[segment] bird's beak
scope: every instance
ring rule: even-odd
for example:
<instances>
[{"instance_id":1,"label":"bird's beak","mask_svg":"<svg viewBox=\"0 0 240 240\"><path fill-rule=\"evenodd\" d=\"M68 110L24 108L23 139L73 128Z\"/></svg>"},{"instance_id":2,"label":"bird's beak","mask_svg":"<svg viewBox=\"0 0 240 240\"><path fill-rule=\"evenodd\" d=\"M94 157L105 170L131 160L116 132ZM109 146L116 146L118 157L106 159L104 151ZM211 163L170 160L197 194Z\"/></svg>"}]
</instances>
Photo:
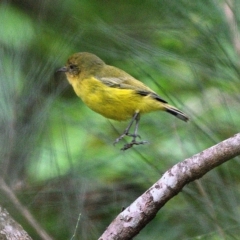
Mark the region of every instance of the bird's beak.
<instances>
[{"instance_id":1,"label":"bird's beak","mask_svg":"<svg viewBox=\"0 0 240 240\"><path fill-rule=\"evenodd\" d=\"M67 72L68 70L68 68L64 66L64 67L61 68L56 71L57 72Z\"/></svg>"}]
</instances>

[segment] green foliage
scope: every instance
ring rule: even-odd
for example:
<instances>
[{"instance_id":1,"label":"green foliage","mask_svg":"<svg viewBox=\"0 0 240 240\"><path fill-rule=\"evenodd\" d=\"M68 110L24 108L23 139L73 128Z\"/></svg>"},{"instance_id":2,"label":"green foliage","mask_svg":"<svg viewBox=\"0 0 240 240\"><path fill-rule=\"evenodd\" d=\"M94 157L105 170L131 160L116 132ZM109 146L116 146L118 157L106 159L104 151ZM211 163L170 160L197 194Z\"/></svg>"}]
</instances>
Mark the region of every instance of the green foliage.
<instances>
[{"instance_id":1,"label":"green foliage","mask_svg":"<svg viewBox=\"0 0 240 240\"><path fill-rule=\"evenodd\" d=\"M116 215L149 187L172 165L221 141L239 131L239 91L240 87L239 54L239 3L232 0L232 8L228 9L228 1L163 1L96 1L59 0L51 1L5 1L0 2L0 75L1 173L5 178L9 185L18 189L17 193L22 202L28 207L46 230L56 239L71 239L80 212L81 216L75 239L96 239ZM124 142L113 145L114 140L126 127L128 123L107 120L88 109L75 95L63 76L54 71L64 65L69 55L79 51L88 51L96 54L110 64L123 69L148 85L170 103L175 105L189 115L191 121L186 124L165 113L157 112L143 116L140 123L140 133L143 140L147 140L149 144L135 147L125 152L119 150ZM135 239L237 239L239 234L239 163L233 160L207 174L204 178L189 185L163 208L152 222ZM1 202L11 213L11 205L6 200ZM228 17L229 11L233 13L233 23Z\"/></svg>"}]
</instances>

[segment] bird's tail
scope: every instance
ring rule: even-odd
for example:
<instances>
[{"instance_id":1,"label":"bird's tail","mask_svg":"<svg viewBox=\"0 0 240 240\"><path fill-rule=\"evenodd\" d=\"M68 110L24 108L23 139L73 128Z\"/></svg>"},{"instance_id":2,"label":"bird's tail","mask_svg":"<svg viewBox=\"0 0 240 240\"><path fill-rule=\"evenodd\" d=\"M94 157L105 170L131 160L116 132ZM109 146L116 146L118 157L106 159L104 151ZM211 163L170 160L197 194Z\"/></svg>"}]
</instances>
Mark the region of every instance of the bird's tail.
<instances>
[{"instance_id":1,"label":"bird's tail","mask_svg":"<svg viewBox=\"0 0 240 240\"><path fill-rule=\"evenodd\" d=\"M172 106L167 104L164 104L165 108L165 111L184 121L187 122L189 119L183 112Z\"/></svg>"}]
</instances>

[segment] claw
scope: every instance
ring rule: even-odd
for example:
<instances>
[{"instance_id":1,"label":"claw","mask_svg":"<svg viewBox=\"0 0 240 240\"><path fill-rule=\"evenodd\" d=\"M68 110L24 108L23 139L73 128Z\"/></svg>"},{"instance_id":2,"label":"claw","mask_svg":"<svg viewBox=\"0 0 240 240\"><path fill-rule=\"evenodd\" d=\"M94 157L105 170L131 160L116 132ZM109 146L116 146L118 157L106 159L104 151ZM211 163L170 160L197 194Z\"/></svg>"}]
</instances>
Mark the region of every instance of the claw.
<instances>
[{"instance_id":1,"label":"claw","mask_svg":"<svg viewBox=\"0 0 240 240\"><path fill-rule=\"evenodd\" d=\"M113 145L114 145L124 138L124 137L128 135L124 133L125 134L123 134L114 141Z\"/></svg>"},{"instance_id":2,"label":"claw","mask_svg":"<svg viewBox=\"0 0 240 240\"><path fill-rule=\"evenodd\" d=\"M141 136L138 134L131 134L127 133L126 135L132 137L133 139L140 138L141 140Z\"/></svg>"},{"instance_id":3,"label":"claw","mask_svg":"<svg viewBox=\"0 0 240 240\"><path fill-rule=\"evenodd\" d=\"M148 142L146 141L136 142L134 139L133 141L124 145L121 149L123 151L124 151L134 146L134 145L138 145L145 144Z\"/></svg>"}]
</instances>

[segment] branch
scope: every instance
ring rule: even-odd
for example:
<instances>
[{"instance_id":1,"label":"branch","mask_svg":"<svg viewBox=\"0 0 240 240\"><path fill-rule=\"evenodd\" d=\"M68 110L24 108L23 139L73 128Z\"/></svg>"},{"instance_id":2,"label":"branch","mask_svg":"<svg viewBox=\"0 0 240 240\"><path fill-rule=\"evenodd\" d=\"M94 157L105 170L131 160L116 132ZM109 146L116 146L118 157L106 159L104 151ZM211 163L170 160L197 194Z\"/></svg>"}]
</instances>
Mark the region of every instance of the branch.
<instances>
[{"instance_id":1,"label":"branch","mask_svg":"<svg viewBox=\"0 0 240 240\"><path fill-rule=\"evenodd\" d=\"M139 233L156 215L159 210L172 198L179 193L186 184L199 178L214 168L231 159L236 156L240 155L240 132L232 137L193 156L175 165L164 174L156 183L137 199L128 207L116 217L99 239L100 240L116 240L125 239L123 240L131 239Z\"/></svg>"},{"instance_id":2,"label":"branch","mask_svg":"<svg viewBox=\"0 0 240 240\"><path fill-rule=\"evenodd\" d=\"M32 239L25 231L22 227L22 226L17 223L9 214L7 211L0 206L0 239L3 240L19 239L26 240L30 240Z\"/></svg>"},{"instance_id":3,"label":"branch","mask_svg":"<svg viewBox=\"0 0 240 240\"><path fill-rule=\"evenodd\" d=\"M32 227L43 240L52 240L52 237L48 235L48 234L39 224L32 215L27 208L22 205L12 190L8 187L3 178L0 177L0 189L10 202L14 203L13 204L16 208L28 222L31 227L32 225Z\"/></svg>"}]
</instances>

